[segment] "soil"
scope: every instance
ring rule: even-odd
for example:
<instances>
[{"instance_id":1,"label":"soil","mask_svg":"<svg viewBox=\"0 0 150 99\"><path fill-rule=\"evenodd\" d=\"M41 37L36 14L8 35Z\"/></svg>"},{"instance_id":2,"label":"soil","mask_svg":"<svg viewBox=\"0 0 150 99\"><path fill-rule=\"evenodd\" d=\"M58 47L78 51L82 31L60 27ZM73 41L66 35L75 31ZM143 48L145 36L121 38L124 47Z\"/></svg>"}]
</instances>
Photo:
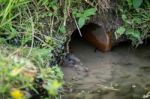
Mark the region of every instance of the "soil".
<instances>
[{"instance_id":1,"label":"soil","mask_svg":"<svg viewBox=\"0 0 150 99\"><path fill-rule=\"evenodd\" d=\"M63 99L140 99L144 98L146 99L150 99L150 97L145 94L150 90L150 46L148 45L144 45L140 46L136 49L131 47L132 46L128 43L122 43L117 46L116 46L109 52L103 53L99 51L94 51L95 48L91 45L82 40L77 39L79 40L72 40L71 45L73 50L73 54L80 59L81 63L80 64L81 65L72 66L62 66L62 69L64 73L64 78L66 83L64 86L64 92L66 92L62 96Z\"/></svg>"}]
</instances>

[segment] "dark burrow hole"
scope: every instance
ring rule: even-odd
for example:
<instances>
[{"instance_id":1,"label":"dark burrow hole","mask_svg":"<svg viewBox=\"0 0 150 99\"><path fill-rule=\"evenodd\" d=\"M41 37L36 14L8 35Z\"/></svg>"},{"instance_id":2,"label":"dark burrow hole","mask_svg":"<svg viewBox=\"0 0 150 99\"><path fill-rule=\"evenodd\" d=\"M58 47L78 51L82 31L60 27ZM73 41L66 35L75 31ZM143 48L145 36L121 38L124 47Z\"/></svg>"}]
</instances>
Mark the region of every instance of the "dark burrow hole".
<instances>
[{"instance_id":1,"label":"dark burrow hole","mask_svg":"<svg viewBox=\"0 0 150 99\"><path fill-rule=\"evenodd\" d=\"M71 36L71 40L69 44L70 50L69 56L68 54L67 57L63 60L65 60L64 63L66 66L70 66L73 67L77 62L75 61L81 60L79 59L87 57L86 53L87 54L91 55L91 52L93 55L98 54L102 54L102 52L106 52L110 52L110 54L117 53L125 53L124 51L131 53L135 53L138 54L140 50L148 50L150 49L149 45L150 43L150 39L147 39L143 40L143 44L142 44L137 47L133 47L132 44L131 40L124 39L113 41L115 39L109 39L111 40L110 42L111 46L109 50L106 48L109 46L103 46L102 43L107 44L108 43L104 43L107 41L105 36L106 34L109 31L104 32L106 31L100 26L94 23L90 23L85 25L80 29L82 36L81 38L80 34L77 29L73 32ZM91 33L95 33L97 35L98 33L102 35L99 35L95 37L101 36L98 38L103 40L99 40L101 43L93 42L97 44L96 45L92 44L94 43L88 40L89 39L93 39L91 40L97 39L92 37L93 34ZM98 49L99 46L97 46L99 43L101 47ZM86 38L87 34L90 37ZM107 35L109 36L108 33ZM103 34L105 34L104 36ZM104 56L105 53L103 55ZM105 49L102 49L103 48Z\"/></svg>"},{"instance_id":2,"label":"dark burrow hole","mask_svg":"<svg viewBox=\"0 0 150 99\"><path fill-rule=\"evenodd\" d=\"M77 28L74 32L73 32L71 36L71 40L69 44L70 49L70 53L73 53L75 49L74 48L74 44L77 45L80 43L84 43L85 45L93 47L93 50L94 52L96 48L96 52L98 49L100 52L104 52L113 51L115 48L120 47L125 47L129 46L127 47L134 49L140 48L144 46L148 46L150 43L150 38L144 39L142 44L141 44L137 47L133 47L132 45L132 41L126 38L122 38L118 40L115 40L114 34L111 34L110 40L110 44L111 46L109 50L109 48L105 50L105 47L109 47L106 44L106 40L107 42L105 35L108 35L109 38L109 34L106 33L110 33L110 32L106 30L97 24L93 23L89 23L85 25L81 28L80 27L80 31L82 35L82 37L80 34ZM91 37L94 33L96 34L94 35L98 38L97 34L99 33L100 34L99 37L100 35L99 39L102 39L98 41L101 43L93 42L89 41L89 39L95 40L94 39L96 38ZM100 44L100 46L101 46L103 47L99 49L99 48L96 47L100 47L96 45ZM90 36L91 38L88 37L87 39L87 35ZM106 45L105 46L101 45L102 44ZM115 32L113 31L112 31L113 33ZM96 44L93 44L94 43Z\"/></svg>"},{"instance_id":3,"label":"dark burrow hole","mask_svg":"<svg viewBox=\"0 0 150 99\"><path fill-rule=\"evenodd\" d=\"M89 23L85 25L81 28L80 27L80 31L82 35L82 37L80 34L77 28L74 32L73 32L71 36L71 40L69 44L70 49L70 53L73 53L75 49L74 50L74 45L77 45L81 43L84 43L85 45L93 47L93 51L98 51L98 50L102 52L107 52L112 50L116 47L122 45L129 46L131 45L131 41L129 40L123 39L119 41L112 41L112 35L114 34L109 34L107 33L112 33L106 30L102 27L97 24L93 23ZM94 35L95 37L92 36Z\"/></svg>"},{"instance_id":4,"label":"dark burrow hole","mask_svg":"<svg viewBox=\"0 0 150 99\"><path fill-rule=\"evenodd\" d=\"M81 42L87 45L89 45L93 47L93 49L98 49L104 52L105 52L105 47L109 46L108 45L107 43L106 45L107 39L106 35L107 35L103 28L97 24L93 23L89 23L85 25L81 28L80 29L80 33L78 29L77 29L72 33L71 40L70 45L69 43L70 48L70 52L73 52L74 48L73 50L73 45L76 43L81 43ZM99 45L101 46L98 46ZM107 49L106 50L107 52Z\"/></svg>"}]
</instances>

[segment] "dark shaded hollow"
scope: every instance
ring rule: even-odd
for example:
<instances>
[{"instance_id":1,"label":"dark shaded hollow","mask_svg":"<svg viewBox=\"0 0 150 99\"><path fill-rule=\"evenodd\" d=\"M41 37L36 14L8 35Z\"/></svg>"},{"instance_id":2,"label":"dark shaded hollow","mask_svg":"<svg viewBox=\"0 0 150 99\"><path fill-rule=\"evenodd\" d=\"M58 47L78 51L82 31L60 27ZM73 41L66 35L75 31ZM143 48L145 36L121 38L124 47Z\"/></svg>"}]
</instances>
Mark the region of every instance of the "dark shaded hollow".
<instances>
[{"instance_id":1,"label":"dark shaded hollow","mask_svg":"<svg viewBox=\"0 0 150 99\"><path fill-rule=\"evenodd\" d=\"M76 40L79 40L87 43L91 45L92 47L93 45L93 48L97 49L103 52L105 52L110 51L111 47L111 32L109 35L107 31L106 33L104 29L102 29L104 28L94 23L89 23L85 25L80 29L80 31L82 35L82 37L80 34L77 28L72 34L71 38L70 47L72 47L71 44L73 42ZM70 52L72 51L71 49Z\"/></svg>"},{"instance_id":2,"label":"dark shaded hollow","mask_svg":"<svg viewBox=\"0 0 150 99\"><path fill-rule=\"evenodd\" d=\"M72 43L75 43L77 41L84 42L84 43L93 47L93 49L97 49L94 51L98 50L102 52L107 52L112 50L116 47L120 45L126 45L130 46L131 45L131 41L123 38L116 40L114 36L113 32L108 31L103 28L103 27L98 25L98 24L93 23L89 23L85 25L80 29L82 36L81 38L79 31L78 33L78 29L77 29L72 33L71 40L70 44L69 44L71 49L70 50L71 53L73 48ZM91 39L95 41L93 42L89 41L89 39ZM94 33L95 37L91 37ZM84 37L88 35L89 36L88 38ZM97 39L99 40L94 40ZM108 45L107 43L108 40Z\"/></svg>"},{"instance_id":3,"label":"dark shaded hollow","mask_svg":"<svg viewBox=\"0 0 150 99\"><path fill-rule=\"evenodd\" d=\"M85 25L81 28L80 29L82 36L82 38L78 30L77 28L72 34L71 37L71 41L69 45L70 47L70 52L73 52L73 48L72 43L75 43L78 39L78 43L80 40L80 42L84 42L84 43L89 45L93 47L93 51L95 49L97 49L102 52L107 52L114 49L119 46L122 45L123 45L127 46L132 47L131 40L129 40L125 38L123 38L116 40L115 39L113 35L114 34L104 29L100 26L94 23L89 23ZM143 44L142 44L137 47L141 47L141 46L150 44L150 39L145 39L144 41L143 39ZM109 40L106 38L106 34L109 38ZM95 37L92 37L94 33ZM108 43L108 44L105 42L109 41ZM99 40L96 40L97 39Z\"/></svg>"}]
</instances>

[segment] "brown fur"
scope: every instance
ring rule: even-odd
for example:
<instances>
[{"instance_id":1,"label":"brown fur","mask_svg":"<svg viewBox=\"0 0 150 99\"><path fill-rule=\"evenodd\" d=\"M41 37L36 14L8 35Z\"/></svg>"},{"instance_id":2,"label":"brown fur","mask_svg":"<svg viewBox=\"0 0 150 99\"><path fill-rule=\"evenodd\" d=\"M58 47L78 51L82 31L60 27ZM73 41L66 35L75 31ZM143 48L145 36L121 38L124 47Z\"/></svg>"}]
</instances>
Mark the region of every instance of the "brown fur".
<instances>
[{"instance_id":1,"label":"brown fur","mask_svg":"<svg viewBox=\"0 0 150 99\"><path fill-rule=\"evenodd\" d=\"M104 29L96 24L90 23L86 25L81 28L81 32L83 36L83 38L93 45L94 46L99 50L103 52L106 52L111 50L111 45L112 47L111 41L111 37L112 33L110 32L106 32L108 33L104 32Z\"/></svg>"}]
</instances>

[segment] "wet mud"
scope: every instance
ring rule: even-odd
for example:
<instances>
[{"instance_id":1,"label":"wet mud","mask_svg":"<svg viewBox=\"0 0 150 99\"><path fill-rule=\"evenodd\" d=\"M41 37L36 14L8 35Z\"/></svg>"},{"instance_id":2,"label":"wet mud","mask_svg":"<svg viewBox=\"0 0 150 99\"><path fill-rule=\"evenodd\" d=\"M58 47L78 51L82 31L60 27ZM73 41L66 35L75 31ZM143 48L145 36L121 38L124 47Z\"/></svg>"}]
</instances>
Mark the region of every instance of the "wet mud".
<instances>
[{"instance_id":1,"label":"wet mud","mask_svg":"<svg viewBox=\"0 0 150 99\"><path fill-rule=\"evenodd\" d=\"M62 66L62 69L64 73L64 78L66 82L64 89L65 94L61 96L64 99L150 99L148 95L148 93L150 90L150 48L149 44L140 46L138 48L134 48L128 43L121 43L116 46L109 52L103 53L99 51L94 51L95 48L91 45L81 39L77 39L79 40L73 40L71 43L72 48L73 52L72 54L79 58L81 63L74 66Z\"/></svg>"}]
</instances>

